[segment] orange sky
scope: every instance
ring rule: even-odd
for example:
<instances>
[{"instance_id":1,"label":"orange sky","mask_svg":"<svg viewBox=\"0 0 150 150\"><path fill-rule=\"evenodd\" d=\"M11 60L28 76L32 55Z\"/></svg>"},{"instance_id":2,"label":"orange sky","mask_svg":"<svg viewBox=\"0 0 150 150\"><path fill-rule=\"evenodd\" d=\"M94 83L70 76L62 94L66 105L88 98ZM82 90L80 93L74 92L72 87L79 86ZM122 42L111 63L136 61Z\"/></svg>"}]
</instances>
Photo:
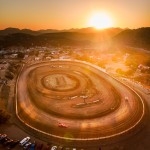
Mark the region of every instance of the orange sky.
<instances>
[{"instance_id":1,"label":"orange sky","mask_svg":"<svg viewBox=\"0 0 150 150\"><path fill-rule=\"evenodd\" d=\"M149 8L150 4L150 0L0 0L0 30L9 27L14 27L22 29L25 28L29 28L34 30L43 29L60 29L79 28L88 27L89 25L88 23L91 18L91 15L95 12L102 12L100 11L106 12L110 16L113 23L113 27L130 28L136 28L150 26L150 10Z\"/></svg>"}]
</instances>

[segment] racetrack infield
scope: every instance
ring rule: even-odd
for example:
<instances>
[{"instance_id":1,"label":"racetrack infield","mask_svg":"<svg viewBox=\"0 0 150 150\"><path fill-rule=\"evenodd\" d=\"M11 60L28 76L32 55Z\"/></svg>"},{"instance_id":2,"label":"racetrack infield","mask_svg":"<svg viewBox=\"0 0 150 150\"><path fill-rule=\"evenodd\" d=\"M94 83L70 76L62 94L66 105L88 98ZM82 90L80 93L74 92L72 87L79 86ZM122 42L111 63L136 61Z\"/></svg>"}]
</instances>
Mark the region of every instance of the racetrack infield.
<instances>
[{"instance_id":1,"label":"racetrack infield","mask_svg":"<svg viewBox=\"0 0 150 150\"><path fill-rule=\"evenodd\" d=\"M76 140L74 141L86 140L90 141L97 140L106 139L120 135L132 130L142 122L145 110L144 104L141 98L132 90L100 70L99 68L83 62L73 61L53 61L47 62L39 63L24 67L17 81L17 103L16 112L19 119L27 125L38 131L53 137L61 139ZM68 128L58 127L59 123L65 124ZM124 99L128 96L128 100Z\"/></svg>"}]
</instances>

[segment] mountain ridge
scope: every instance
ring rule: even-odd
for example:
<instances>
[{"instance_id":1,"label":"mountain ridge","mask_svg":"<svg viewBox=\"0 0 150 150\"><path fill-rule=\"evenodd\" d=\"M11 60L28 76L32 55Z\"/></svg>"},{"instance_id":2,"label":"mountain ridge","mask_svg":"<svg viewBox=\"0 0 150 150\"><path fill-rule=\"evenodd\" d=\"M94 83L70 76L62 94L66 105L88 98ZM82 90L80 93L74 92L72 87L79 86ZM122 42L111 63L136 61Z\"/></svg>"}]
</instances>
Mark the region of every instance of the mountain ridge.
<instances>
[{"instance_id":1,"label":"mountain ridge","mask_svg":"<svg viewBox=\"0 0 150 150\"><path fill-rule=\"evenodd\" d=\"M139 48L141 48L150 49L150 27L141 27L143 28L135 29L128 29L123 31L119 33L113 37L113 41L116 43L122 44L124 45L135 46Z\"/></svg>"},{"instance_id":2,"label":"mountain ridge","mask_svg":"<svg viewBox=\"0 0 150 150\"><path fill-rule=\"evenodd\" d=\"M67 29L61 30L53 29L37 30L25 29L21 29L9 27L10 28L3 29L5 30L0 30L0 35L4 35L3 36L10 34L19 33L25 33L33 35L38 35L47 33L51 33L66 32L72 32L87 33L99 33L109 31L109 32L111 31L115 32L114 31L119 33L120 32L125 29L117 28L109 28L101 30L98 30L92 27L82 28L77 28Z\"/></svg>"},{"instance_id":3,"label":"mountain ridge","mask_svg":"<svg viewBox=\"0 0 150 150\"><path fill-rule=\"evenodd\" d=\"M14 46L22 46L26 47L35 46L51 46L49 45L56 46L92 46L104 44L107 45L107 44L122 45L129 46L137 48L143 48L149 50L150 50L150 27L142 27L144 28L134 29L128 29L124 30L116 28L111 28L99 31L100 32L90 32L94 29L90 28L76 29L67 30L60 32L44 33L40 34L34 33L31 31L27 29L23 29L24 32L26 32L27 33L18 32L16 34L12 28L6 29L6 31L13 31L13 34L1 35L0 38L0 48L4 48ZM15 31L21 31L19 30L15 28ZM33 34L28 34L32 32ZM79 31L77 32L74 31Z\"/></svg>"}]
</instances>

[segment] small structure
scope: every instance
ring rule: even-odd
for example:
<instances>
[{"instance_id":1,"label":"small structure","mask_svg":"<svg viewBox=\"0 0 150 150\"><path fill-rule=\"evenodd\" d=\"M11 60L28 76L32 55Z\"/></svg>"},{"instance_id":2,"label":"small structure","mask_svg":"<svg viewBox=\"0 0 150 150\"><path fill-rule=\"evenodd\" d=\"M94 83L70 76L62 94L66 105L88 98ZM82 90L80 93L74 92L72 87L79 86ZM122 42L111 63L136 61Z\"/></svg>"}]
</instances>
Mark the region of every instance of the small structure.
<instances>
[{"instance_id":1,"label":"small structure","mask_svg":"<svg viewBox=\"0 0 150 150\"><path fill-rule=\"evenodd\" d=\"M51 60L51 57L47 56L46 59L47 60Z\"/></svg>"},{"instance_id":2,"label":"small structure","mask_svg":"<svg viewBox=\"0 0 150 150\"><path fill-rule=\"evenodd\" d=\"M39 57L35 57L35 61L39 61L41 59Z\"/></svg>"}]
</instances>

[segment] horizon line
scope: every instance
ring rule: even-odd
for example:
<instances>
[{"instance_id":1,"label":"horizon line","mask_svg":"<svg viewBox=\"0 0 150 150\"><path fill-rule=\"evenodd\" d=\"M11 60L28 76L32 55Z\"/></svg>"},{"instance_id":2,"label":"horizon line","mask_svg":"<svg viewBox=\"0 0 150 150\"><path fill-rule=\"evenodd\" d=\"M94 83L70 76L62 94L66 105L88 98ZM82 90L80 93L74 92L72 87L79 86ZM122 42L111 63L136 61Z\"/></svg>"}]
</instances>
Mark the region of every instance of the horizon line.
<instances>
[{"instance_id":1,"label":"horizon line","mask_svg":"<svg viewBox=\"0 0 150 150\"><path fill-rule=\"evenodd\" d=\"M34 29L29 28L25 28L11 27L10 26L5 28L0 29L1 30L5 30L11 28L13 29L26 30L38 31L43 30L55 30L59 31L66 30L73 30L84 29L91 28L97 31L105 30L109 29L113 29L114 28L114 29L118 28L123 29L138 29L143 28L147 28L150 26L146 26L135 28L123 27L125 28L120 27L111 27L99 29L95 29L97 28L91 26L87 27L76 28L72 28L58 29L53 28L39 29L34 30Z\"/></svg>"}]
</instances>

